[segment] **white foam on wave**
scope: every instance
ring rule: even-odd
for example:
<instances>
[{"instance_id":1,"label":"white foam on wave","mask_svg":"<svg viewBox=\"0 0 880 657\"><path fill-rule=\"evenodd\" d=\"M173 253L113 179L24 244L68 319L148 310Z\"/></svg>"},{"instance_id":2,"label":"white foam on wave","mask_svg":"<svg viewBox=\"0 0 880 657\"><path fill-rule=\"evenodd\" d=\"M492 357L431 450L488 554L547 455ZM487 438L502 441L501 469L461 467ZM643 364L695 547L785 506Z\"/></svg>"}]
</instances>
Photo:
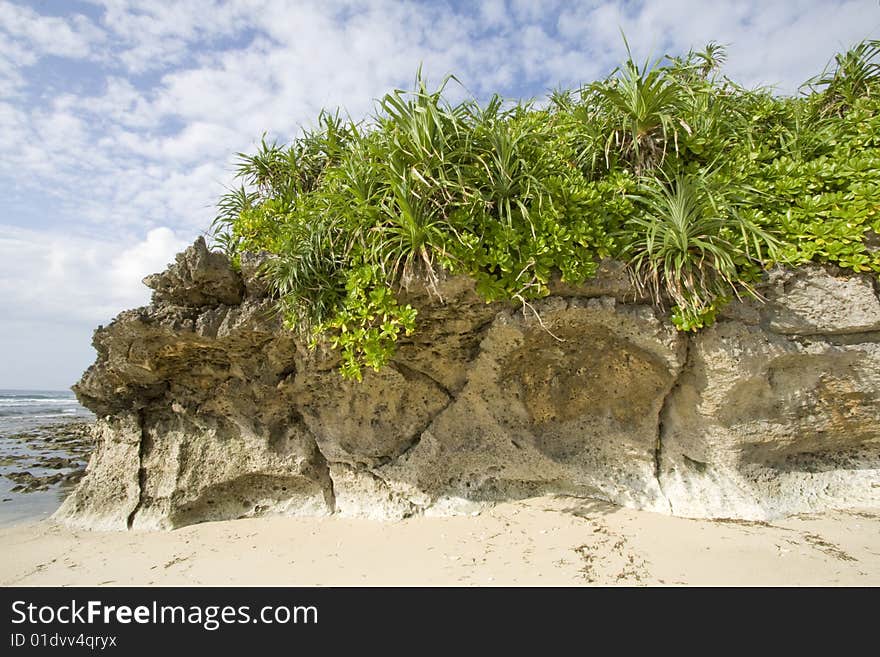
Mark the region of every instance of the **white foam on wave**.
<instances>
[{"instance_id":1,"label":"white foam on wave","mask_svg":"<svg viewBox=\"0 0 880 657\"><path fill-rule=\"evenodd\" d=\"M21 406L47 404L77 404L77 399L61 398L8 398L6 399L0 399L0 406Z\"/></svg>"}]
</instances>

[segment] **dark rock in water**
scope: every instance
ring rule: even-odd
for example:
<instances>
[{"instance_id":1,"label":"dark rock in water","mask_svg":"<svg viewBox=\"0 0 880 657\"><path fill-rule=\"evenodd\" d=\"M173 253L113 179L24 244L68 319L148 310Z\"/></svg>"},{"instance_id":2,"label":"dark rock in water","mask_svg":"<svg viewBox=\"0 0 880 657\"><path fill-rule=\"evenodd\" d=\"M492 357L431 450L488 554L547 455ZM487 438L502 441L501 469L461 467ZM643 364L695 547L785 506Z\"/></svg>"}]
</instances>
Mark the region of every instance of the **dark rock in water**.
<instances>
[{"instance_id":1,"label":"dark rock in water","mask_svg":"<svg viewBox=\"0 0 880 657\"><path fill-rule=\"evenodd\" d=\"M71 483L77 481L82 476L82 472L65 474L61 473L41 476L35 475L28 471L19 471L21 472L8 473L4 476L18 484L10 490L14 492L26 493L49 490L49 488L63 482Z\"/></svg>"},{"instance_id":2,"label":"dark rock in water","mask_svg":"<svg viewBox=\"0 0 880 657\"><path fill-rule=\"evenodd\" d=\"M11 434L6 437L13 439L25 441L34 439L39 437L39 433L29 432L20 432L18 433Z\"/></svg>"},{"instance_id":3,"label":"dark rock in water","mask_svg":"<svg viewBox=\"0 0 880 657\"><path fill-rule=\"evenodd\" d=\"M402 340L392 364L358 384L341 380L333 354L311 353L282 327L256 277L259 266L245 258L241 277L221 254L210 254L199 240L164 273L149 278L156 292L151 306L123 313L94 336L98 358L74 389L81 402L97 414L97 446L86 475L55 516L63 521L94 528L172 528L200 521L272 514L329 514L395 519L418 513L470 513L496 501L548 492L593 497L624 505L683 515L765 519L785 514L880 504L880 302L869 276L844 276L820 266L772 273L762 291L767 303L735 302L715 326L695 335L678 333L648 302L630 293L620 264L604 262L598 278L579 288L554 282L551 296L533 303L534 311L481 301L469 279L454 276L440 282L440 297L413 290L405 299L419 309L417 334Z\"/></svg>"},{"instance_id":4,"label":"dark rock in water","mask_svg":"<svg viewBox=\"0 0 880 657\"><path fill-rule=\"evenodd\" d=\"M85 469L79 469L64 475L63 480L65 483L70 484L76 483L81 480L85 473Z\"/></svg>"},{"instance_id":5,"label":"dark rock in water","mask_svg":"<svg viewBox=\"0 0 880 657\"><path fill-rule=\"evenodd\" d=\"M33 431L17 435L18 439L25 443L26 451L18 454L10 454L0 460L0 467L4 468L0 475L17 484L9 490L23 495L55 489L63 490L78 482L84 474L86 462L94 446L91 424L82 422L63 422L65 423L42 426ZM11 472L5 472L5 468L16 465L22 469ZM47 474L38 474L38 469L60 471ZM14 501L13 497L5 501Z\"/></svg>"},{"instance_id":6,"label":"dark rock in water","mask_svg":"<svg viewBox=\"0 0 880 657\"><path fill-rule=\"evenodd\" d=\"M60 469L70 467L72 460L60 457L49 457L38 460L37 463L42 467L53 469Z\"/></svg>"}]
</instances>

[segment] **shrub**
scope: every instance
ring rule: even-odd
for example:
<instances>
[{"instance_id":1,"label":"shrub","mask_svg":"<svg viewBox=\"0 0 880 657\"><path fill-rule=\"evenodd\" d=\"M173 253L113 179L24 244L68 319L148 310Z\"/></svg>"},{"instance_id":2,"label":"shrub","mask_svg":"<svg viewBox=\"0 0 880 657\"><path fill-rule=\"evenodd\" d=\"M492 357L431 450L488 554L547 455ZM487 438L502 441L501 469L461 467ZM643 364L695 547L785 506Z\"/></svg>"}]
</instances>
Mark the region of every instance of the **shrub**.
<instances>
[{"instance_id":1,"label":"shrub","mask_svg":"<svg viewBox=\"0 0 880 657\"><path fill-rule=\"evenodd\" d=\"M393 355L396 343L416 329L417 310L398 301L400 289L418 285L439 296L438 279L442 272L472 276L486 301L505 300L523 304L547 294L554 275L577 285L594 275L602 257L625 259L636 286L647 292L681 330L696 330L711 323L727 300L752 293L765 268L777 263L827 262L855 272L880 272L880 255L872 243L880 232L880 82L877 41L865 41L839 56L796 97L778 97L763 89L745 89L717 72L727 54L713 42L705 50L638 66L631 58L605 79L576 89L555 91L546 106L507 102L496 96L483 106L472 100L450 105L442 95L452 76L431 91L419 73L412 91L394 90L379 100L376 117L359 124L322 111L316 127L284 146L262 139L253 155L238 154L238 186L221 197L214 225L217 244L235 258L243 251L268 251L267 271L285 323L315 344L323 340L340 350L343 376L359 379L365 366L379 369Z\"/></svg>"}]
</instances>

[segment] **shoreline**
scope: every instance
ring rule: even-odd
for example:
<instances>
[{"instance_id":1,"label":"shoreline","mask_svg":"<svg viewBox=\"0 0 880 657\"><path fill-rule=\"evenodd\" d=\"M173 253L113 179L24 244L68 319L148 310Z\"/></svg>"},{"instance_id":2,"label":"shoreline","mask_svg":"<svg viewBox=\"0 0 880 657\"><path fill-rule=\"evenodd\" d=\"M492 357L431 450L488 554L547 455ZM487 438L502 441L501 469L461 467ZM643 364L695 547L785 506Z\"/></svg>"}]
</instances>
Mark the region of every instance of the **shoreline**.
<instances>
[{"instance_id":1,"label":"shoreline","mask_svg":"<svg viewBox=\"0 0 880 657\"><path fill-rule=\"evenodd\" d=\"M555 495L500 504L476 516L416 517L391 523L335 517L315 518L273 517L202 523L167 532L100 532L72 529L49 520L0 528L0 586L177 585L407 586L424 585L530 586L633 585L791 585L880 586L880 509L848 510L790 517L771 522L689 519L624 508L599 501Z\"/></svg>"},{"instance_id":2,"label":"shoreline","mask_svg":"<svg viewBox=\"0 0 880 657\"><path fill-rule=\"evenodd\" d=\"M0 527L13 526L22 522L37 521L51 516L74 490L83 475L94 447L92 429L94 422L81 416L60 417L51 423L37 421L40 416L23 416L14 419L18 425L14 431L0 431Z\"/></svg>"}]
</instances>

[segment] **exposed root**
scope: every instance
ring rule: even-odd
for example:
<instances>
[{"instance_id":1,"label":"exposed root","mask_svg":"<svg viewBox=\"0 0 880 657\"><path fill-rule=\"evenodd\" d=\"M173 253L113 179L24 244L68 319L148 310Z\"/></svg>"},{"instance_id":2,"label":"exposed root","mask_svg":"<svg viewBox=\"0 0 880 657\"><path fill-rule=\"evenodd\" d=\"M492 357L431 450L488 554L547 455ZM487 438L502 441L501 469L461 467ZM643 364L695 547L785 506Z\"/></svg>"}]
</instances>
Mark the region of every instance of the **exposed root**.
<instances>
[{"instance_id":1,"label":"exposed root","mask_svg":"<svg viewBox=\"0 0 880 657\"><path fill-rule=\"evenodd\" d=\"M523 314L525 315L526 308L530 309L534 314L534 315L542 329L558 342L565 342L565 340L554 334L544 323L540 315L533 305L526 301L522 295L518 293L514 297L521 302L523 306Z\"/></svg>"}]
</instances>

